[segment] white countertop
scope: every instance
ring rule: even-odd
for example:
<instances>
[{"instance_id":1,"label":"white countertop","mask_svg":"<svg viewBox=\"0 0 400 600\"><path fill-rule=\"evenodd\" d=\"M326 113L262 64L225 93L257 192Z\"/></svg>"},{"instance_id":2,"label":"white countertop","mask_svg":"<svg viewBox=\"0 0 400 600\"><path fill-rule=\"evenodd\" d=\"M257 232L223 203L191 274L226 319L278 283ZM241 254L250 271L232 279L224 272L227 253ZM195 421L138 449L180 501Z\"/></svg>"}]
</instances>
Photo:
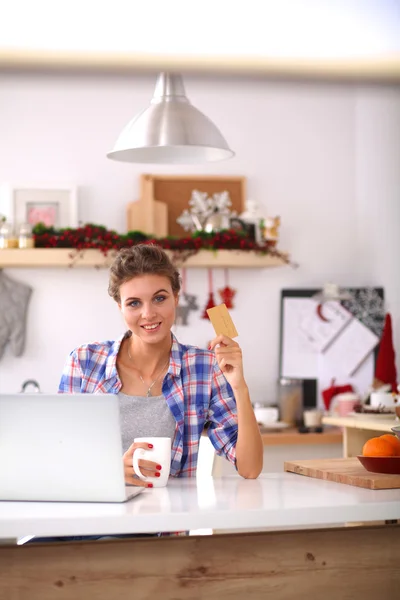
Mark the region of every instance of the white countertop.
<instances>
[{"instance_id":1,"label":"white countertop","mask_svg":"<svg viewBox=\"0 0 400 600\"><path fill-rule=\"evenodd\" d=\"M311 478L289 473L264 473L256 480L245 480L237 476L223 478L171 479L166 488L147 489L140 495L124 504L13 502L0 502L0 538L15 538L28 535L47 536L113 534L188 530L208 528L221 530L299 527L394 519L400 519L400 490L370 490Z\"/></svg>"}]
</instances>

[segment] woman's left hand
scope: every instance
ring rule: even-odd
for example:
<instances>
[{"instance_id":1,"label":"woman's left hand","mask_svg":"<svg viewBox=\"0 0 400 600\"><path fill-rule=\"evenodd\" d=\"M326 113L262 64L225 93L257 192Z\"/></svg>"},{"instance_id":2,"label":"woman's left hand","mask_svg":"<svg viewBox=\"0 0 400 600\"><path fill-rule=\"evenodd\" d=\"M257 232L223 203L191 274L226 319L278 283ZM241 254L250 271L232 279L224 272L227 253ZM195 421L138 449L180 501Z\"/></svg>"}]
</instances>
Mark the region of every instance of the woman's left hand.
<instances>
[{"instance_id":1,"label":"woman's left hand","mask_svg":"<svg viewBox=\"0 0 400 600\"><path fill-rule=\"evenodd\" d=\"M215 350L216 359L220 368L233 390L236 390L247 385L246 384L243 372L242 351L238 343L226 336L221 334L214 338L210 343L209 350Z\"/></svg>"}]
</instances>

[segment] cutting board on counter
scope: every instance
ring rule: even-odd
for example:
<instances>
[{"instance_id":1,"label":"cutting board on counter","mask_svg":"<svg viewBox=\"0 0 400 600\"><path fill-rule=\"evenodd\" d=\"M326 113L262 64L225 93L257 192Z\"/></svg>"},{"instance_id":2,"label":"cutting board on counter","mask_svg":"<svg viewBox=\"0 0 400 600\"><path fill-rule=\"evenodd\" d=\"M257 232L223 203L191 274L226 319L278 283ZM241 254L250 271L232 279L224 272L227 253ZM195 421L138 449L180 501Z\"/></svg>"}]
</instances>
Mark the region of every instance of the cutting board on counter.
<instances>
[{"instance_id":1,"label":"cutting board on counter","mask_svg":"<svg viewBox=\"0 0 400 600\"><path fill-rule=\"evenodd\" d=\"M295 461L286 461L284 464L285 471L319 479L375 490L382 489L396 489L400 488L400 475L390 474L383 474L368 472L361 464L357 458L339 458L337 459L318 459Z\"/></svg>"}]
</instances>

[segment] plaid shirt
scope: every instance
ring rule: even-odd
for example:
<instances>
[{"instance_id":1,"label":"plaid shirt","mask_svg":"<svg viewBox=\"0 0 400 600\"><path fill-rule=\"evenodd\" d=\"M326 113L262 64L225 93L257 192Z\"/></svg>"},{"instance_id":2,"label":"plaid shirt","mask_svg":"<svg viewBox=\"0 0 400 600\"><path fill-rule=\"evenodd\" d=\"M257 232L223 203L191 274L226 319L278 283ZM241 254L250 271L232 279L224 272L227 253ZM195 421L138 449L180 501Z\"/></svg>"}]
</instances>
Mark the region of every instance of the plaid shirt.
<instances>
[{"instance_id":1,"label":"plaid shirt","mask_svg":"<svg viewBox=\"0 0 400 600\"><path fill-rule=\"evenodd\" d=\"M224 455L231 463L236 464L237 419L236 404L231 386L226 380L217 363L213 352L190 346L180 344L173 335L169 368L162 383L162 392L176 421L176 428L172 446L171 469L171 476L194 476L196 472L199 444L200 439L205 423L209 423L207 433L218 455ZM118 393L122 386L116 367L117 355L126 333L116 341L86 344L72 351L64 368L59 387L59 393Z\"/></svg>"}]
</instances>

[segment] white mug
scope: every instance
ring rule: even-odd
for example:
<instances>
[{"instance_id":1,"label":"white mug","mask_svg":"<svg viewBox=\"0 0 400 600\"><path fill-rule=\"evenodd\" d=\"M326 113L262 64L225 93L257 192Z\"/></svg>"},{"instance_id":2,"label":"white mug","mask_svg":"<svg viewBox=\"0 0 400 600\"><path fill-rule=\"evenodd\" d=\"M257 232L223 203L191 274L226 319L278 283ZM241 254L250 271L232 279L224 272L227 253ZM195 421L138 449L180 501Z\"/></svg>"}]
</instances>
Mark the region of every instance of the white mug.
<instances>
[{"instance_id":1,"label":"white mug","mask_svg":"<svg viewBox=\"0 0 400 600\"><path fill-rule=\"evenodd\" d=\"M254 407L254 413L256 417L256 421L264 425L269 423L278 421L279 412L277 407L267 406L263 407Z\"/></svg>"},{"instance_id":2,"label":"white mug","mask_svg":"<svg viewBox=\"0 0 400 600\"><path fill-rule=\"evenodd\" d=\"M307 427L314 427L321 426L323 414L322 411L317 409L312 409L314 410L305 410L303 414L304 425Z\"/></svg>"},{"instance_id":3,"label":"white mug","mask_svg":"<svg viewBox=\"0 0 400 600\"><path fill-rule=\"evenodd\" d=\"M153 487L166 487L168 480L170 471L171 457L171 438L163 437L141 437L134 439L134 442L146 443L154 445L152 449L136 448L133 454L133 468L136 475L143 481L148 482L153 484ZM142 474L138 464L140 459L149 460L161 465L160 477L148 477Z\"/></svg>"}]
</instances>

